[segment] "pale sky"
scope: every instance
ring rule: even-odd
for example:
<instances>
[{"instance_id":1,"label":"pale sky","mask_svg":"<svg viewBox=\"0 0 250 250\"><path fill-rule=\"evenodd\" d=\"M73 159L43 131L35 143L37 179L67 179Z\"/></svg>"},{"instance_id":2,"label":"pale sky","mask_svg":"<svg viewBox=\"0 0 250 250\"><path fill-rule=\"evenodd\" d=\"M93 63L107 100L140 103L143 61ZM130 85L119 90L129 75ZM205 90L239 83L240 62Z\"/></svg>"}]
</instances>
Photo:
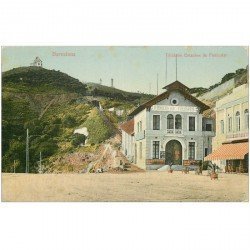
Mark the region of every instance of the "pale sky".
<instances>
[{"instance_id":1,"label":"pale sky","mask_svg":"<svg viewBox=\"0 0 250 250\"><path fill-rule=\"evenodd\" d=\"M167 59L167 84L176 80L176 60L173 54L178 54L177 66L178 71L177 79L189 87L207 87L220 81L223 76L227 73L232 72L240 68L245 68L248 64L248 48L244 47L195 47L188 46L176 47L172 46L164 47L157 47L2 47L2 71L6 71L10 69L22 66L29 66L37 55L43 60L43 68L59 70L68 74L82 81L99 83L101 77L103 85L110 86L111 77L113 78L115 87L123 90L136 92L139 91L149 93L151 84L151 93L156 95L156 86L157 72L159 75L159 93L162 92L162 87L166 85L166 57ZM55 56L52 52L61 53L70 53L75 56ZM219 54L219 56L214 56L214 54Z\"/></svg>"}]
</instances>

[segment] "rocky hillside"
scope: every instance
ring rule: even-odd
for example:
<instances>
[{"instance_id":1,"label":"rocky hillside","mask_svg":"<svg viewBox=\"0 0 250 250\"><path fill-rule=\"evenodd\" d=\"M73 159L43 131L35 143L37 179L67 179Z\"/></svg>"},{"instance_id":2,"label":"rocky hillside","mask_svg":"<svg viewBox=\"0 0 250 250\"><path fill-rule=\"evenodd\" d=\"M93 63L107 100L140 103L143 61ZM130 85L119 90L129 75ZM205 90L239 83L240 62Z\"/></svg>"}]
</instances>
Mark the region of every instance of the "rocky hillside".
<instances>
[{"instance_id":1,"label":"rocky hillside","mask_svg":"<svg viewBox=\"0 0 250 250\"><path fill-rule=\"evenodd\" d=\"M203 101L214 102L229 93L234 87L247 83L248 79L248 67L245 69L239 69L232 73L228 73L222 78L220 82L217 83L212 85L208 88L203 88L203 87L191 89L191 93Z\"/></svg>"},{"instance_id":2,"label":"rocky hillside","mask_svg":"<svg viewBox=\"0 0 250 250\"><path fill-rule=\"evenodd\" d=\"M212 108L208 110L203 114L207 117L210 117L215 118L214 106L215 106L217 100L221 99L223 97L231 92L233 88L246 83L248 82L248 67L245 69L239 69L237 70L233 73L229 73L224 76L219 83L217 83L212 85L208 88L195 88L191 89L191 93L203 102L207 104L207 105L211 107Z\"/></svg>"}]
</instances>

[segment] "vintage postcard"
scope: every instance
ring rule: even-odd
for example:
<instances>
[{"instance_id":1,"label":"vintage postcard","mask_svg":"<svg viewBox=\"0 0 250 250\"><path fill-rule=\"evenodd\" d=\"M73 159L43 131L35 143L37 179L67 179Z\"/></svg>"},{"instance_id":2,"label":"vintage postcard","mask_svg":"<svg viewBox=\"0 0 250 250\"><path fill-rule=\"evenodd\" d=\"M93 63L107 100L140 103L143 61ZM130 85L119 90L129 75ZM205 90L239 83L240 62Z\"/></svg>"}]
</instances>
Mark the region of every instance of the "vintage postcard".
<instances>
[{"instance_id":1,"label":"vintage postcard","mask_svg":"<svg viewBox=\"0 0 250 250\"><path fill-rule=\"evenodd\" d=\"M197 202L232 201L249 201L248 185L249 123L249 54L248 47L236 46L203 47L195 46L169 47L144 47L29 47L2 47L2 165L2 201L151 201L178 202L193 201Z\"/></svg>"}]
</instances>

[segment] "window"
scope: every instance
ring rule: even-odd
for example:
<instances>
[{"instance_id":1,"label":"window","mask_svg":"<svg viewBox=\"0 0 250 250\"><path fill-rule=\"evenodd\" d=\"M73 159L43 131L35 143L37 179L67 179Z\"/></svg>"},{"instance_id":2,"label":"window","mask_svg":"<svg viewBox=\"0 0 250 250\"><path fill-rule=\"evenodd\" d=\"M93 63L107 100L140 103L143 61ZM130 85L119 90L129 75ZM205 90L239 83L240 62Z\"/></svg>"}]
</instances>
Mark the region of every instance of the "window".
<instances>
[{"instance_id":1,"label":"window","mask_svg":"<svg viewBox=\"0 0 250 250\"><path fill-rule=\"evenodd\" d=\"M137 124L137 132L143 131L142 130L142 121L139 121Z\"/></svg>"},{"instance_id":2,"label":"window","mask_svg":"<svg viewBox=\"0 0 250 250\"><path fill-rule=\"evenodd\" d=\"M174 129L174 116L171 114L170 113L167 117L167 129Z\"/></svg>"},{"instance_id":3,"label":"window","mask_svg":"<svg viewBox=\"0 0 250 250\"><path fill-rule=\"evenodd\" d=\"M245 129L248 129L249 127L249 113L247 108L244 112L245 120Z\"/></svg>"},{"instance_id":4,"label":"window","mask_svg":"<svg viewBox=\"0 0 250 250\"><path fill-rule=\"evenodd\" d=\"M178 99L174 98L172 99L171 100L171 104L174 105L178 105Z\"/></svg>"},{"instance_id":5,"label":"window","mask_svg":"<svg viewBox=\"0 0 250 250\"><path fill-rule=\"evenodd\" d=\"M195 158L195 142L189 142L189 160L194 160Z\"/></svg>"},{"instance_id":6,"label":"window","mask_svg":"<svg viewBox=\"0 0 250 250\"><path fill-rule=\"evenodd\" d=\"M153 141L153 159L159 159L159 141Z\"/></svg>"},{"instance_id":7,"label":"window","mask_svg":"<svg viewBox=\"0 0 250 250\"><path fill-rule=\"evenodd\" d=\"M182 129L182 119L181 115L177 114L175 117L175 129Z\"/></svg>"},{"instance_id":8,"label":"window","mask_svg":"<svg viewBox=\"0 0 250 250\"><path fill-rule=\"evenodd\" d=\"M235 125L236 127L236 131L240 131L240 113L241 112L237 111L235 117L236 121Z\"/></svg>"},{"instance_id":9,"label":"window","mask_svg":"<svg viewBox=\"0 0 250 250\"><path fill-rule=\"evenodd\" d=\"M208 148L205 148L205 158L208 154Z\"/></svg>"},{"instance_id":10,"label":"window","mask_svg":"<svg viewBox=\"0 0 250 250\"><path fill-rule=\"evenodd\" d=\"M222 134L224 134L224 120L221 120L220 123L220 129Z\"/></svg>"},{"instance_id":11,"label":"window","mask_svg":"<svg viewBox=\"0 0 250 250\"><path fill-rule=\"evenodd\" d=\"M232 117L229 117L228 120L228 132L231 132L232 130Z\"/></svg>"},{"instance_id":12,"label":"window","mask_svg":"<svg viewBox=\"0 0 250 250\"><path fill-rule=\"evenodd\" d=\"M160 115L153 115L153 130L160 130Z\"/></svg>"},{"instance_id":13,"label":"window","mask_svg":"<svg viewBox=\"0 0 250 250\"><path fill-rule=\"evenodd\" d=\"M140 142L139 147L139 158L142 159L142 142Z\"/></svg>"},{"instance_id":14,"label":"window","mask_svg":"<svg viewBox=\"0 0 250 250\"><path fill-rule=\"evenodd\" d=\"M206 124L206 131L212 131L212 124Z\"/></svg>"},{"instance_id":15,"label":"window","mask_svg":"<svg viewBox=\"0 0 250 250\"><path fill-rule=\"evenodd\" d=\"M189 118L189 131L195 131L195 117L191 116Z\"/></svg>"}]
</instances>

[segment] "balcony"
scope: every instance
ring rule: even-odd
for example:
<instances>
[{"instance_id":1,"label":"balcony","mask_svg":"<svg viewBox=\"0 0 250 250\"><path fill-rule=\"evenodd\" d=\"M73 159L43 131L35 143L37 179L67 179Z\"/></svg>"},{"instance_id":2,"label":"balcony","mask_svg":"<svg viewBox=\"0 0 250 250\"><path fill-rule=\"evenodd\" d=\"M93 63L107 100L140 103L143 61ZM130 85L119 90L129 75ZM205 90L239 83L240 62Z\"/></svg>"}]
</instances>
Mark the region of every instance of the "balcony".
<instances>
[{"instance_id":1,"label":"balcony","mask_svg":"<svg viewBox=\"0 0 250 250\"><path fill-rule=\"evenodd\" d=\"M167 134L183 134L183 130L181 129L167 129Z\"/></svg>"},{"instance_id":2,"label":"balcony","mask_svg":"<svg viewBox=\"0 0 250 250\"><path fill-rule=\"evenodd\" d=\"M154 130L150 129L152 130L146 130L146 135L151 136L181 136L182 138L183 134L183 130L181 129L166 129L158 130Z\"/></svg>"},{"instance_id":3,"label":"balcony","mask_svg":"<svg viewBox=\"0 0 250 250\"><path fill-rule=\"evenodd\" d=\"M226 135L226 139L229 141L233 140L248 139L249 134L248 131L246 132L234 132Z\"/></svg>"}]
</instances>

